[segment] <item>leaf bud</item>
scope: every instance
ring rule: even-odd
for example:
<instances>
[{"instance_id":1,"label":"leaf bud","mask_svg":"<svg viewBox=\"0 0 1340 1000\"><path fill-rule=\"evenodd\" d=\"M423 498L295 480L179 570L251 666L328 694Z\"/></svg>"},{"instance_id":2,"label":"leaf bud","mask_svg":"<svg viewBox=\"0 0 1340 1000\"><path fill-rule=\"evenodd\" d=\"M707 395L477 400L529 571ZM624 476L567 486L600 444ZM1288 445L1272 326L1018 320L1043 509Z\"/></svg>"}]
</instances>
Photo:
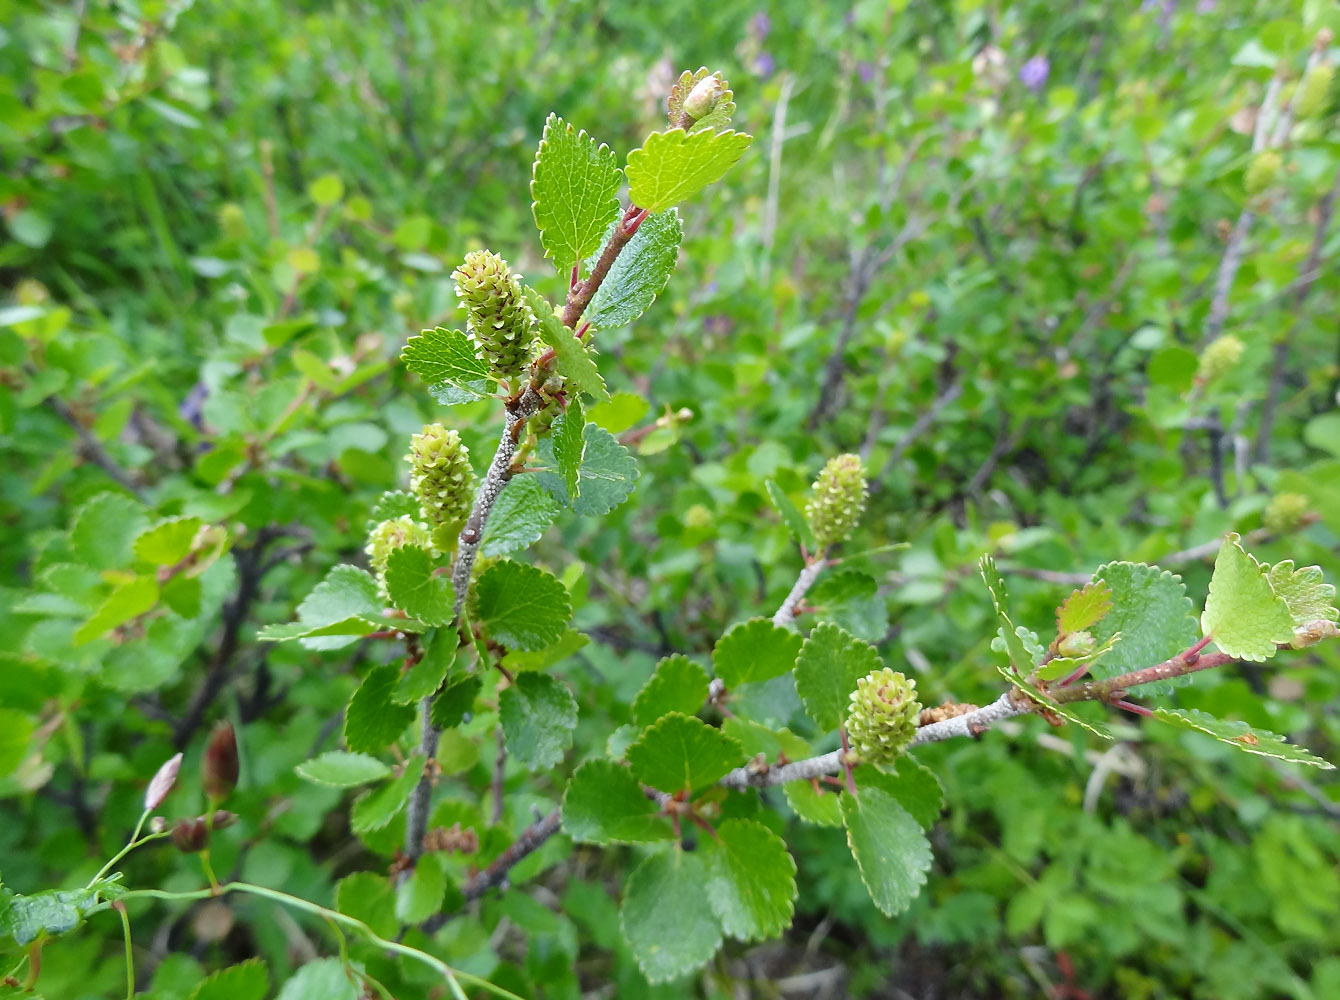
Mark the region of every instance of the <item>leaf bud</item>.
<instances>
[{"instance_id":1,"label":"leaf bud","mask_svg":"<svg viewBox=\"0 0 1340 1000\"><path fill-rule=\"evenodd\" d=\"M716 75L710 75L697 82L684 101L683 110L686 115L695 121L704 117L715 105L719 99L724 88L721 78Z\"/></svg>"},{"instance_id":2,"label":"leaf bud","mask_svg":"<svg viewBox=\"0 0 1340 1000\"><path fill-rule=\"evenodd\" d=\"M1073 658L1085 656L1092 652L1096 644L1094 638L1089 631L1077 631L1067 634L1057 645L1057 651L1059 655L1069 658Z\"/></svg>"},{"instance_id":3,"label":"leaf bud","mask_svg":"<svg viewBox=\"0 0 1340 1000\"><path fill-rule=\"evenodd\" d=\"M146 791L144 802L145 812L157 809L162 803L175 785L183 758L183 753L177 753L160 767L151 781Z\"/></svg>"},{"instance_id":4,"label":"leaf bud","mask_svg":"<svg viewBox=\"0 0 1340 1000\"><path fill-rule=\"evenodd\" d=\"M1244 175L1244 189L1249 196L1255 196L1268 188L1274 183L1282 164L1282 159L1278 151L1267 149L1257 154L1248 167Z\"/></svg>"},{"instance_id":5,"label":"leaf bud","mask_svg":"<svg viewBox=\"0 0 1340 1000\"><path fill-rule=\"evenodd\" d=\"M1293 533L1305 525L1310 503L1306 496L1300 494L1287 492L1274 495L1263 514L1263 526L1274 535L1285 535Z\"/></svg>"},{"instance_id":6,"label":"leaf bud","mask_svg":"<svg viewBox=\"0 0 1340 1000\"><path fill-rule=\"evenodd\" d=\"M1201 382L1208 383L1228 373L1240 361L1245 349L1243 342L1233 335L1225 335L1217 338L1206 347L1201 356L1197 375Z\"/></svg>"},{"instance_id":7,"label":"leaf bud","mask_svg":"<svg viewBox=\"0 0 1340 1000\"><path fill-rule=\"evenodd\" d=\"M526 303L518 277L512 273L503 257L486 250L472 251L453 273L457 293L467 313L469 328L494 377L502 381L518 377L531 358L537 339L536 323Z\"/></svg>"},{"instance_id":8,"label":"leaf bud","mask_svg":"<svg viewBox=\"0 0 1340 1000\"><path fill-rule=\"evenodd\" d=\"M813 485L812 495L805 508L806 517L821 550L848 539L863 513L867 489L865 473L860 457L853 454L843 454L830 459Z\"/></svg>"},{"instance_id":9,"label":"leaf bud","mask_svg":"<svg viewBox=\"0 0 1340 1000\"><path fill-rule=\"evenodd\" d=\"M211 802L219 802L227 798L236 786L239 776L239 758L235 732L231 722L221 721L214 728L202 759L202 786Z\"/></svg>"},{"instance_id":10,"label":"leaf bud","mask_svg":"<svg viewBox=\"0 0 1340 1000\"><path fill-rule=\"evenodd\" d=\"M197 817L192 819L182 819L177 821L172 830L171 839L176 848L183 853L197 853L208 847L210 831L203 817Z\"/></svg>"},{"instance_id":11,"label":"leaf bud","mask_svg":"<svg viewBox=\"0 0 1340 1000\"><path fill-rule=\"evenodd\" d=\"M851 693L846 729L852 750L863 761L878 764L892 762L903 753L915 735L921 710L914 681L887 667L872 672L858 680L856 690Z\"/></svg>"},{"instance_id":12,"label":"leaf bud","mask_svg":"<svg viewBox=\"0 0 1340 1000\"><path fill-rule=\"evenodd\" d=\"M459 533L470 513L475 489L475 475L469 460L469 451L454 428L449 430L439 423L424 426L422 432L412 435L408 460L411 466L411 489L419 500L425 519L442 529L445 538Z\"/></svg>"},{"instance_id":13,"label":"leaf bud","mask_svg":"<svg viewBox=\"0 0 1340 1000\"><path fill-rule=\"evenodd\" d=\"M1295 628L1291 648L1298 649L1309 647L1329 638L1340 638L1340 627L1335 622L1323 619L1318 619L1304 624Z\"/></svg>"}]
</instances>

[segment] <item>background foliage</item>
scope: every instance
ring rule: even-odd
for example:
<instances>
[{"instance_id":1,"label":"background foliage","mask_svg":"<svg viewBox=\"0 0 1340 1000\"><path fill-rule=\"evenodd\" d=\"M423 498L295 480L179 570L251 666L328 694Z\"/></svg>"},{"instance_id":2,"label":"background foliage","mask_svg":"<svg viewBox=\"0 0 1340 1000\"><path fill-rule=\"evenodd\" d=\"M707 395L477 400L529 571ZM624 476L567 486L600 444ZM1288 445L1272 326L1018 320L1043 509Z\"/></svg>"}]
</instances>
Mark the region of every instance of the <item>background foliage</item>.
<instances>
[{"instance_id":1,"label":"background foliage","mask_svg":"<svg viewBox=\"0 0 1340 1000\"><path fill-rule=\"evenodd\" d=\"M592 417L638 452L637 493L607 518L561 518L534 556L565 582L586 644L559 668L579 703L572 769L620 727L657 657L677 651L701 658L730 624L777 607L799 566L763 481L797 496L828 454L860 451L872 472L873 498L853 549L906 541L909 547L860 562L881 584L832 613L915 677L926 701L993 698L992 611L975 573L978 556L994 551L1010 581L1017 616L1039 628L1079 573L1113 559L1160 561L1203 595L1210 565L1186 550L1239 530L1259 556L1340 570L1340 425L1330 204L1340 168L1333 89L1283 146L1274 176L1251 176L1254 116L1280 73L1287 102L1319 31L1340 21L1327 3L857 4L845 11L797 1L754 11L727 4L118 3L7 2L0 30L0 273L7 291L0 312L0 771L0 873L15 892L84 884L135 823L148 777L178 748L193 765L214 717L233 718L243 736L240 824L215 847L215 867L328 904L345 874L386 868L401 834L391 827L349 834L350 794L299 778L293 767L338 743L343 704L383 654L373 643L326 655L254 642L338 562L359 561L372 503L401 477L405 442L441 410L395 360L408 335L458 319L449 273L468 250L489 244L551 296L563 292L535 236L526 193L536 140L551 110L626 153L656 124L677 70L703 64L726 71L755 147L725 180L687 208L680 269L647 317L600 340L613 403ZM579 848L558 837L513 872L513 885L438 934L441 957L526 995L785 996L922 996L1325 997L1340 994L1336 793L1205 740L1118 718L1119 751L1040 724L918 752L946 788L931 879L907 914L887 920L872 907L838 830L787 821L800 884L796 924L780 942L727 948L704 976L649 990L621 939L611 894L638 852ZM282 998L313 996L321 934L251 899L136 912L141 987L158 1000L190 996L204 972L259 955ZM1337 652L1319 650L1176 692L1176 702L1292 735L1336 759ZM495 747L470 725L450 731L440 758L460 796L439 818L478 829L490 856L563 793L514 766L500 823L478 813ZM38 989L50 997L123 996L120 927L106 914L49 947ZM190 858L147 849L126 862L135 884L198 885ZM478 463L496 436L487 400L454 411ZM1241 267L1217 319L1215 286L1245 211ZM1285 541L1278 501L1300 495L1314 517ZM1239 338L1241 356L1206 360L1219 331ZM162 521L156 546L134 541ZM402 971L405 996L427 987Z\"/></svg>"}]
</instances>

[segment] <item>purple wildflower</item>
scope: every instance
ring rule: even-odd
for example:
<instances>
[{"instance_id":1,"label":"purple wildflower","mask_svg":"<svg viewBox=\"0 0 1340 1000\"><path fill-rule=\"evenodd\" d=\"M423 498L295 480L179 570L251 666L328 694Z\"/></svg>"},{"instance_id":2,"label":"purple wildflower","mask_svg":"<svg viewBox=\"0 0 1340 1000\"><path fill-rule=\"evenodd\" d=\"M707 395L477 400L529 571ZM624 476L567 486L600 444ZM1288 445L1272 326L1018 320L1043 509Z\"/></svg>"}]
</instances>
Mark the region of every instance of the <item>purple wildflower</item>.
<instances>
[{"instance_id":1,"label":"purple wildflower","mask_svg":"<svg viewBox=\"0 0 1340 1000\"><path fill-rule=\"evenodd\" d=\"M1039 55L1031 58L1025 62L1018 72L1018 78L1027 88L1035 93L1039 92L1045 85L1049 77L1050 65L1046 56Z\"/></svg>"},{"instance_id":2,"label":"purple wildflower","mask_svg":"<svg viewBox=\"0 0 1340 1000\"><path fill-rule=\"evenodd\" d=\"M209 396L209 390L207 385L202 381L196 383L179 406L179 416L190 423L198 429L203 429L203 406Z\"/></svg>"},{"instance_id":3,"label":"purple wildflower","mask_svg":"<svg viewBox=\"0 0 1340 1000\"><path fill-rule=\"evenodd\" d=\"M774 73L776 66L774 57L768 51L761 51L755 58L753 62L753 70L756 75L762 78L768 78Z\"/></svg>"},{"instance_id":4,"label":"purple wildflower","mask_svg":"<svg viewBox=\"0 0 1340 1000\"><path fill-rule=\"evenodd\" d=\"M761 12L752 17L749 23L749 32L761 41L767 37L771 29L771 20L769 16L766 12Z\"/></svg>"},{"instance_id":5,"label":"purple wildflower","mask_svg":"<svg viewBox=\"0 0 1340 1000\"><path fill-rule=\"evenodd\" d=\"M857 71L863 83L868 86L873 83L875 76L875 68L873 64L867 61L863 61L857 64Z\"/></svg>"}]
</instances>

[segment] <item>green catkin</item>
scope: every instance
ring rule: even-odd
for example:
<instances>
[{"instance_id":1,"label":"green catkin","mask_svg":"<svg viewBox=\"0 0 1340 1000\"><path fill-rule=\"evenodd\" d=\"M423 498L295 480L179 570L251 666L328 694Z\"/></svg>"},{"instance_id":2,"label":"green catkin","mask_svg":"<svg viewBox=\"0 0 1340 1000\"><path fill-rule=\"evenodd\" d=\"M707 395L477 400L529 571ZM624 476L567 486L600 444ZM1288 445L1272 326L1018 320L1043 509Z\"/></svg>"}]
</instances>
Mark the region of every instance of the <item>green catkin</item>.
<instances>
[{"instance_id":1,"label":"green catkin","mask_svg":"<svg viewBox=\"0 0 1340 1000\"><path fill-rule=\"evenodd\" d=\"M397 518L380 522L370 531L365 551L380 583L383 578L390 552L402 546L411 544L433 549L432 536L429 528L407 515L403 515Z\"/></svg>"},{"instance_id":2,"label":"green catkin","mask_svg":"<svg viewBox=\"0 0 1340 1000\"><path fill-rule=\"evenodd\" d=\"M473 502L476 478L469 460L469 450L462 442L457 431L434 422L412 436L409 453L406 457L411 467L410 487L419 501L425 519L439 529L442 535L453 536L459 533L469 516Z\"/></svg>"},{"instance_id":3,"label":"green catkin","mask_svg":"<svg viewBox=\"0 0 1340 1000\"><path fill-rule=\"evenodd\" d=\"M813 485L813 493L805 508L806 516L820 549L848 540L864 510L867 488L865 472L860 458L853 454L843 454L829 460Z\"/></svg>"},{"instance_id":4,"label":"green catkin","mask_svg":"<svg viewBox=\"0 0 1340 1000\"><path fill-rule=\"evenodd\" d=\"M537 341L537 326L523 296L520 282L502 257L487 250L470 252L453 274L457 293L468 315L468 326L494 377L503 382L518 378L531 359Z\"/></svg>"},{"instance_id":5,"label":"green catkin","mask_svg":"<svg viewBox=\"0 0 1340 1000\"><path fill-rule=\"evenodd\" d=\"M857 681L857 689L850 694L850 706L846 728L851 749L864 763L890 763L902 754L915 735L921 710L914 681L887 667L872 672Z\"/></svg>"}]
</instances>

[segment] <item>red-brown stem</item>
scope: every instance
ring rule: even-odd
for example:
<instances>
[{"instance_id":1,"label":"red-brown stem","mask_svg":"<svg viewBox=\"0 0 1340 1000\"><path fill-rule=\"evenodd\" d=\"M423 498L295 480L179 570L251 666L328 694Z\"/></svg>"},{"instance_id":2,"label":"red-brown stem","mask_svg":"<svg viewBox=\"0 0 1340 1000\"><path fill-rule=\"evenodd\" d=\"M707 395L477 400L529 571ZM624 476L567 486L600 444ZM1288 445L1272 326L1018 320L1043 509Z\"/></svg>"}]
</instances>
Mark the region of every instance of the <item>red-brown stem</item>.
<instances>
[{"instance_id":1,"label":"red-brown stem","mask_svg":"<svg viewBox=\"0 0 1340 1000\"><path fill-rule=\"evenodd\" d=\"M1060 704L1082 701L1097 701L1110 702L1122 697L1129 688L1164 680L1236 662L1237 658L1221 653L1190 655L1187 651L1157 665L1103 680L1087 682L1053 692L1053 698Z\"/></svg>"},{"instance_id":2,"label":"red-brown stem","mask_svg":"<svg viewBox=\"0 0 1340 1000\"><path fill-rule=\"evenodd\" d=\"M696 813L692 812L688 814L690 819L695 825L709 833L715 839L719 839L719 836L713 827L703 818Z\"/></svg>"},{"instance_id":3,"label":"red-brown stem","mask_svg":"<svg viewBox=\"0 0 1340 1000\"><path fill-rule=\"evenodd\" d=\"M857 795L852 766L849 759L850 749L847 733L844 726L840 731L843 752L842 759L842 765L844 770L847 790L853 796Z\"/></svg>"},{"instance_id":4,"label":"red-brown stem","mask_svg":"<svg viewBox=\"0 0 1340 1000\"><path fill-rule=\"evenodd\" d=\"M1153 717L1153 711L1146 707L1129 701L1124 699L1119 699L1112 702L1114 706L1143 717Z\"/></svg>"},{"instance_id":5,"label":"red-brown stem","mask_svg":"<svg viewBox=\"0 0 1340 1000\"><path fill-rule=\"evenodd\" d=\"M642 221L646 216L646 212L630 204L594 266L590 275L570 290L562 316L563 325L573 330L598 289L608 275L610 269L620 253L636 233Z\"/></svg>"},{"instance_id":6,"label":"red-brown stem","mask_svg":"<svg viewBox=\"0 0 1340 1000\"><path fill-rule=\"evenodd\" d=\"M1213 634L1204 636L1204 638L1188 649L1184 655L1189 658L1195 657L1198 654L1213 640Z\"/></svg>"},{"instance_id":7,"label":"red-brown stem","mask_svg":"<svg viewBox=\"0 0 1340 1000\"><path fill-rule=\"evenodd\" d=\"M399 630L390 629L364 634L363 639L393 639L400 635Z\"/></svg>"},{"instance_id":8,"label":"red-brown stem","mask_svg":"<svg viewBox=\"0 0 1340 1000\"><path fill-rule=\"evenodd\" d=\"M1083 664L1070 674L1060 682L1060 687L1067 687L1082 678L1089 670L1089 664Z\"/></svg>"}]
</instances>

